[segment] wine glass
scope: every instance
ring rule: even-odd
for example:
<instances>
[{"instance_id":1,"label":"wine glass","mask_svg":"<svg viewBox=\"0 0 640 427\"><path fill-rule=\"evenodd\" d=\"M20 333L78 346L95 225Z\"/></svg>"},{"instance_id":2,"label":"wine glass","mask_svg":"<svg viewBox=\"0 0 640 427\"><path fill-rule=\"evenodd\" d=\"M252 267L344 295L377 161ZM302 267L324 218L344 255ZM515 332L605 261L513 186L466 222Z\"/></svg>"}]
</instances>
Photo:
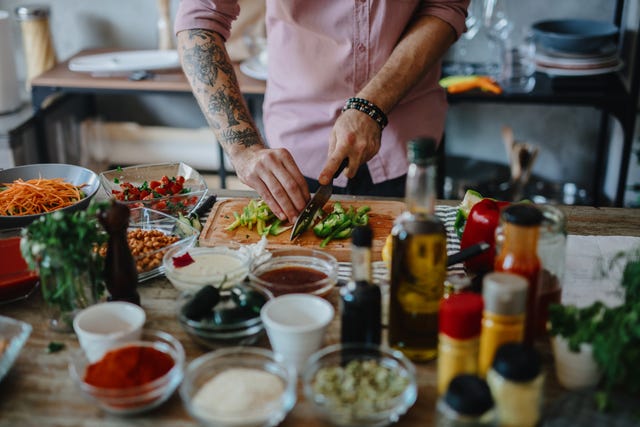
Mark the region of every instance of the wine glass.
<instances>
[{"instance_id":1,"label":"wine glass","mask_svg":"<svg viewBox=\"0 0 640 427\"><path fill-rule=\"evenodd\" d=\"M465 21L466 29L458 41L454 44L453 49L452 63L445 67L445 73L449 75L471 75L475 71L473 65L468 62L468 48L471 40L475 38L482 26L483 6L482 0L471 0L467 13L467 17Z\"/></svg>"},{"instance_id":2,"label":"wine glass","mask_svg":"<svg viewBox=\"0 0 640 427\"><path fill-rule=\"evenodd\" d=\"M489 41L489 59L486 63L484 73L489 75L495 79L499 79L503 53L505 44L512 35L514 27L513 22L509 19L508 0L483 0L482 23L483 28Z\"/></svg>"}]
</instances>

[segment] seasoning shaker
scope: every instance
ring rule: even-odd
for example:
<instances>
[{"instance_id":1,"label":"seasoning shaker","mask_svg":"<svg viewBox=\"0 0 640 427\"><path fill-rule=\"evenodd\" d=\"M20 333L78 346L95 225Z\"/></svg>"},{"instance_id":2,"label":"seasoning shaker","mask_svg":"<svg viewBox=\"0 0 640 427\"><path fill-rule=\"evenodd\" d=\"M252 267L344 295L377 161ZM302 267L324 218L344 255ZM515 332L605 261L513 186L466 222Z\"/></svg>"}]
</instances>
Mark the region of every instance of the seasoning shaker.
<instances>
[{"instance_id":1,"label":"seasoning shaker","mask_svg":"<svg viewBox=\"0 0 640 427\"><path fill-rule=\"evenodd\" d=\"M499 426L535 427L541 419L542 398L544 378L541 368L540 356L532 346L520 343L505 343L498 349L491 368L487 374L487 381L496 405Z\"/></svg>"},{"instance_id":2,"label":"seasoning shaker","mask_svg":"<svg viewBox=\"0 0 640 427\"><path fill-rule=\"evenodd\" d=\"M480 376L484 378L492 363L497 349L503 344L509 342L522 342L524 337L525 316L528 290L528 283L524 277L509 273L492 272L485 275L483 279L483 291L484 309L482 317L479 351L479 362L478 371Z\"/></svg>"},{"instance_id":3,"label":"seasoning shaker","mask_svg":"<svg viewBox=\"0 0 640 427\"><path fill-rule=\"evenodd\" d=\"M503 226L504 237L501 248L495 259L494 271L518 274L526 278L528 282L527 306L526 313L524 342L531 344L535 337L537 317L537 301L538 297L541 263L537 253L537 248L540 226L543 216L539 208L529 203L515 203L504 208L501 214L501 219Z\"/></svg>"},{"instance_id":4,"label":"seasoning shaker","mask_svg":"<svg viewBox=\"0 0 640 427\"><path fill-rule=\"evenodd\" d=\"M444 394L451 380L459 374L476 374L478 369L479 345L483 307L483 299L481 295L469 292L463 292L449 295L441 300L439 311L439 337L437 367L438 389L439 394Z\"/></svg>"},{"instance_id":5,"label":"seasoning shaker","mask_svg":"<svg viewBox=\"0 0 640 427\"><path fill-rule=\"evenodd\" d=\"M381 290L372 280L371 263L372 229L368 226L356 226L352 232L351 259L352 263L352 279L341 289L340 296L341 324L341 340L343 344L355 343L381 344Z\"/></svg>"},{"instance_id":6,"label":"seasoning shaker","mask_svg":"<svg viewBox=\"0 0 640 427\"><path fill-rule=\"evenodd\" d=\"M35 77L52 68L57 62L56 55L52 41L49 22L50 12L50 7L43 5L35 5L31 6L22 6L17 8L15 12L21 28L26 65L27 70L26 81L27 87L30 87L30 81Z\"/></svg>"},{"instance_id":7,"label":"seasoning shaker","mask_svg":"<svg viewBox=\"0 0 640 427\"><path fill-rule=\"evenodd\" d=\"M494 407L494 401L488 384L482 379L474 375L466 374L455 376L450 382L445 394L437 400L436 409L436 427L488 427L495 426L496 418Z\"/></svg>"}]
</instances>

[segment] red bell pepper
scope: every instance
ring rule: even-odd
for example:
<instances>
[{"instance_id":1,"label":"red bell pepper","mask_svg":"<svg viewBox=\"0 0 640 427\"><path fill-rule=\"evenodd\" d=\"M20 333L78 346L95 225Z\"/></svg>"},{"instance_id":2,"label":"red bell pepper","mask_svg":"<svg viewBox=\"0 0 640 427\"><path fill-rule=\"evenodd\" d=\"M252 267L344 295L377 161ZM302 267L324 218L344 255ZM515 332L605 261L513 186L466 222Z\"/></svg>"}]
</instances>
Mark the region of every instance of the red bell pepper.
<instances>
[{"instance_id":1,"label":"red bell pepper","mask_svg":"<svg viewBox=\"0 0 640 427\"><path fill-rule=\"evenodd\" d=\"M465 267L469 273L482 274L493 270L494 260L496 254L495 245L495 232L499 222L501 209L509 204L509 202L503 201L496 201L495 199L485 198L473 205L468 215L460 243L460 249L463 250L470 246L484 241L491 245L488 250L474 257L467 259L464 263Z\"/></svg>"}]
</instances>

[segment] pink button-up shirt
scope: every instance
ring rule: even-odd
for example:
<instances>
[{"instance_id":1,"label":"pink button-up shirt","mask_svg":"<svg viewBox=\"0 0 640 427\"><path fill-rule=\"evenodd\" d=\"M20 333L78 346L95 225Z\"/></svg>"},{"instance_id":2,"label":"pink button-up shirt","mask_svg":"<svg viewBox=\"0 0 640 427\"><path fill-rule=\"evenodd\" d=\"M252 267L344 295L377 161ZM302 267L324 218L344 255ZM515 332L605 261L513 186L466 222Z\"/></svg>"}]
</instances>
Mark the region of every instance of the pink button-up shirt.
<instances>
[{"instance_id":1,"label":"pink button-up shirt","mask_svg":"<svg viewBox=\"0 0 640 427\"><path fill-rule=\"evenodd\" d=\"M413 18L425 15L435 16L450 24L459 36L464 30L465 15L469 0L266 0L266 14L268 53L268 78L263 111L267 144L271 147L284 147L291 152L304 175L315 180L326 162L331 129L347 98L355 96L383 65ZM388 114L389 124L383 131L380 152L367 163L373 182L377 183L403 175L407 172L406 141L417 136L431 136L439 140L443 133L447 104L445 94L438 84L439 66L435 66ZM232 22L239 13L238 0L181 0L175 23L175 31L198 28L213 30L228 38ZM344 186L346 182L342 176L335 184Z\"/></svg>"}]
</instances>

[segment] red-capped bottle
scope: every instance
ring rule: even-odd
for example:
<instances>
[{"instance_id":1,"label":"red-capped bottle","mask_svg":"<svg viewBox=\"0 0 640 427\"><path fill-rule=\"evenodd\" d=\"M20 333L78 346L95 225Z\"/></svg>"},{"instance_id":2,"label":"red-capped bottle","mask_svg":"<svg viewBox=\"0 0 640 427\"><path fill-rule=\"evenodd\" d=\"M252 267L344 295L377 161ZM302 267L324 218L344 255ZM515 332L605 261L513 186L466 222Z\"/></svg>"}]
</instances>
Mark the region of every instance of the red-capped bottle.
<instances>
[{"instance_id":1,"label":"red-capped bottle","mask_svg":"<svg viewBox=\"0 0 640 427\"><path fill-rule=\"evenodd\" d=\"M450 381L459 374L476 374L478 370L479 342L483 307L483 300L481 295L470 292L463 292L449 295L441 300L439 311L439 332L437 373L438 377L438 391L440 395L446 391Z\"/></svg>"}]
</instances>

